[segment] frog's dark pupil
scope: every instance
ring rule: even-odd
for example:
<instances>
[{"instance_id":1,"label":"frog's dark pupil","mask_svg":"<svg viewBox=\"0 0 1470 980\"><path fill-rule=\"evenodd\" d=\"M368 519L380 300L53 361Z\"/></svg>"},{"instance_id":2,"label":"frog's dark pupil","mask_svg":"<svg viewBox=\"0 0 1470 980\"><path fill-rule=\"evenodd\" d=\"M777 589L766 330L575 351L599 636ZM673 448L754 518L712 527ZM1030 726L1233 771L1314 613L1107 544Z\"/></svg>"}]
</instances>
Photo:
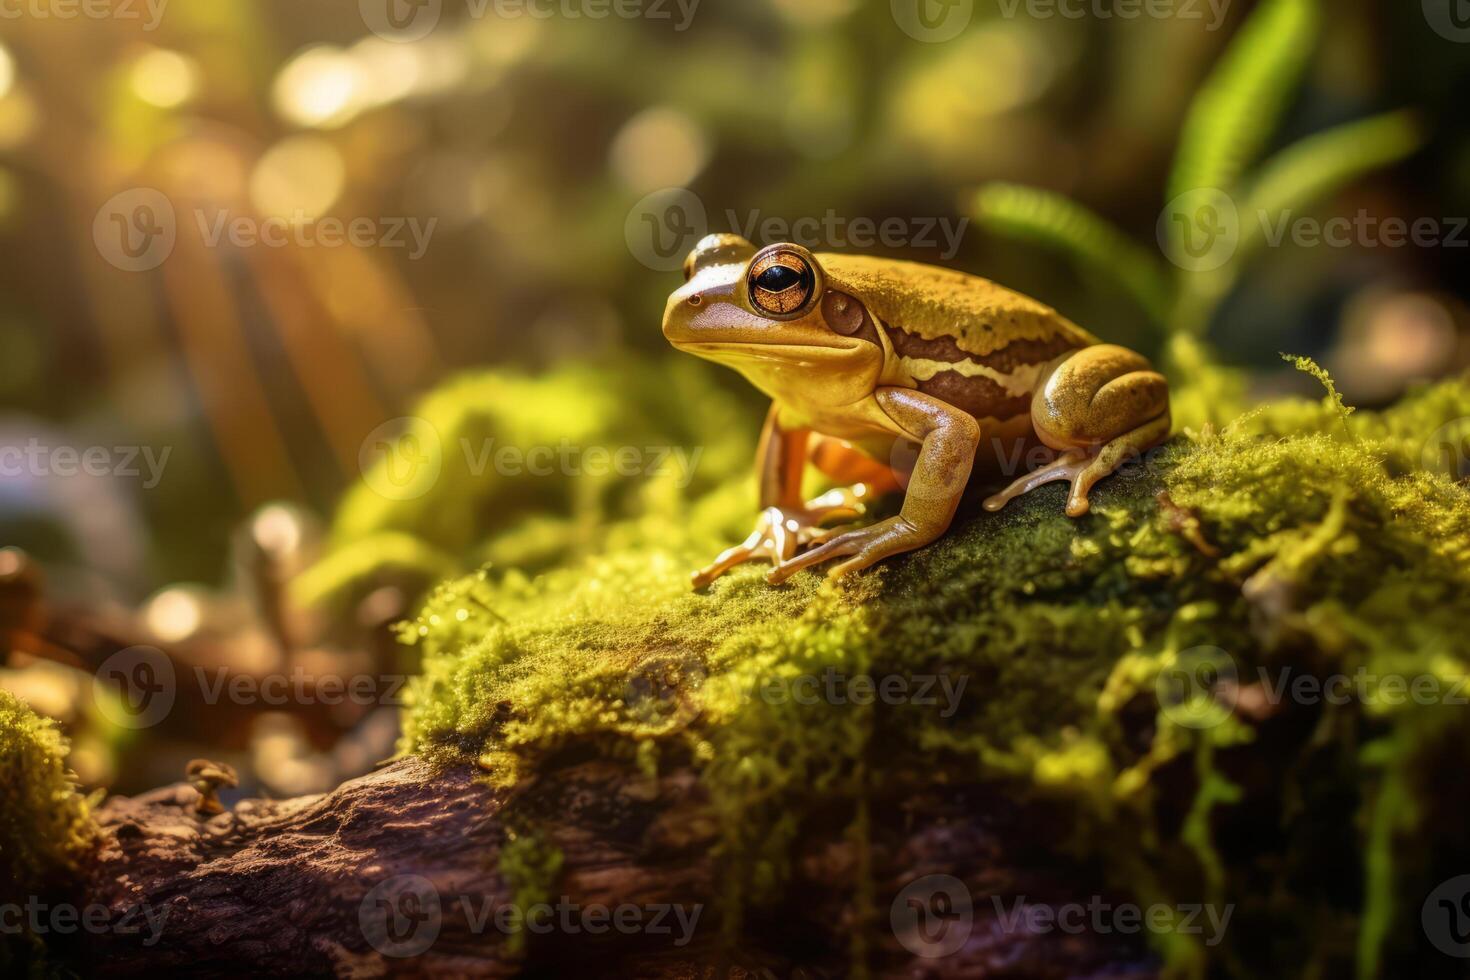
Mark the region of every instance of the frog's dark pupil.
<instances>
[{"instance_id":1,"label":"frog's dark pupil","mask_svg":"<svg viewBox=\"0 0 1470 980\"><path fill-rule=\"evenodd\" d=\"M796 271L784 266L774 266L761 273L758 280L758 284L762 289L772 292L780 292L795 286L801 281L801 275Z\"/></svg>"}]
</instances>

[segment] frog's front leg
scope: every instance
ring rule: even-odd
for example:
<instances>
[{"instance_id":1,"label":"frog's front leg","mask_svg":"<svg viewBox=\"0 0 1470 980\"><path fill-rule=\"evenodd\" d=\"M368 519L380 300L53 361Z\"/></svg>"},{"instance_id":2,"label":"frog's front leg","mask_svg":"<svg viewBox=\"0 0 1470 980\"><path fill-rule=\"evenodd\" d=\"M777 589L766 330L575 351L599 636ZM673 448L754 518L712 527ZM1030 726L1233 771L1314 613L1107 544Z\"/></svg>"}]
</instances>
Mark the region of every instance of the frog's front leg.
<instances>
[{"instance_id":1,"label":"frog's front leg","mask_svg":"<svg viewBox=\"0 0 1470 980\"><path fill-rule=\"evenodd\" d=\"M828 572L832 579L867 567L885 558L922 547L938 538L948 529L968 481L981 432L974 417L939 400L908 388L879 388L874 397L879 407L897 428L899 436L919 443L921 448L910 478L900 515L867 527L843 533L796 557L784 561L767 575L767 580L776 585L805 568L836 557L851 556Z\"/></svg>"},{"instance_id":2,"label":"frog's front leg","mask_svg":"<svg viewBox=\"0 0 1470 980\"><path fill-rule=\"evenodd\" d=\"M996 512L1011 500L1049 482L1065 479L1072 482L1065 513L1074 518L1086 514L1090 506L1087 496L1094 485L1130 459L1166 441L1171 427L1167 382L1141 355L1117 345L1097 345L1079 350L1056 367L1032 402L1032 423L1041 441L1063 453L1057 460L1016 480L1010 487L984 501L985 509Z\"/></svg>"},{"instance_id":3,"label":"frog's front leg","mask_svg":"<svg viewBox=\"0 0 1470 980\"><path fill-rule=\"evenodd\" d=\"M776 566L792 557L799 549L823 540L832 532L822 529L822 524L859 516L867 500L897 488L897 480L890 470L862 456L838 440L819 438L812 441L809 429L781 427L778 407L773 405L765 424L757 454L759 473L761 510L755 529L743 542L723 551L710 565L691 575L694 588L703 588L735 566L751 560L769 559ZM812 463L828 476L854 486L835 489L803 503L800 490L810 441Z\"/></svg>"}]
</instances>

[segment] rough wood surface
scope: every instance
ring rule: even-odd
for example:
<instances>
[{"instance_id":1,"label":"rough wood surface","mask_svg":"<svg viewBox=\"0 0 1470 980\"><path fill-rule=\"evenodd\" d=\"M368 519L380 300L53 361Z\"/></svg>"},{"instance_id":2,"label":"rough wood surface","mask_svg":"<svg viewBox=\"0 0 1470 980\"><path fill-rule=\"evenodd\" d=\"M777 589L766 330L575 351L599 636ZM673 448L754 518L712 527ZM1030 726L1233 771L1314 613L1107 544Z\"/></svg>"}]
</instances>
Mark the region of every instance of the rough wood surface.
<instances>
[{"instance_id":1,"label":"rough wood surface","mask_svg":"<svg viewBox=\"0 0 1470 980\"><path fill-rule=\"evenodd\" d=\"M87 939L88 972L117 976L149 974L498 977L527 973L641 977L846 976L855 932L868 937L866 960L880 977L1148 977L1156 972L1139 937L1007 928L990 896L1034 907L1089 900L1088 877L1053 853L1046 821L1005 804L996 794L907 795L875 806L872 858L875 921L861 923L854 898L859 861L838 820L804 834L784 901L747 912L739 941L725 943L716 910L722 893L717 828L688 769L651 779L622 764L601 760L564 765L515 792L516 825L534 813L537 832L565 855L548 902L569 908L549 931L523 933L518 945L496 923L514 897L497 864L508 837L506 796L488 788L471 767L439 769L408 758L323 795L282 801L246 801L213 818L196 816L197 792L183 783L137 797L112 799L99 811L106 841L87 885L86 902L107 905L115 925L130 915L136 930L110 928ZM960 948L938 959L913 953L918 938L890 919L891 903L913 880L940 873L957 876L971 893L971 911L942 903L927 935L942 940L958 914L966 920ZM634 927L611 926L617 907L633 907Z\"/></svg>"}]
</instances>

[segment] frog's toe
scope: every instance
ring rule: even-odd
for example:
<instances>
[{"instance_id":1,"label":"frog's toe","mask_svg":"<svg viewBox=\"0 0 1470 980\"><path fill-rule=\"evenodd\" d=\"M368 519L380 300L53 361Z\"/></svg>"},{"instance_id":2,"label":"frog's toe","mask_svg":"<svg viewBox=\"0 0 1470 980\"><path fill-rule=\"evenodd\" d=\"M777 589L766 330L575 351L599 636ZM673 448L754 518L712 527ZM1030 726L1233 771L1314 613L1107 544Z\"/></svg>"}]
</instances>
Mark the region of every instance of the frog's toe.
<instances>
[{"instance_id":1,"label":"frog's toe","mask_svg":"<svg viewBox=\"0 0 1470 980\"><path fill-rule=\"evenodd\" d=\"M987 498L983 503L985 510L993 512L998 511L1011 501L1045 484L1060 480L1074 480L1088 465L1088 455L1080 450L1070 450L1047 465L1023 475L1004 490Z\"/></svg>"},{"instance_id":2,"label":"frog's toe","mask_svg":"<svg viewBox=\"0 0 1470 980\"><path fill-rule=\"evenodd\" d=\"M693 588L702 589L738 565L761 556L766 543L760 533L756 532L740 544L727 549L719 554L711 564L691 574L691 583Z\"/></svg>"},{"instance_id":3,"label":"frog's toe","mask_svg":"<svg viewBox=\"0 0 1470 980\"><path fill-rule=\"evenodd\" d=\"M779 584L797 572L834 558L850 556L850 560L835 566L829 573L829 578L835 579L868 567L885 558L921 547L937 535L925 535L900 518L891 518L877 524L837 534L818 546L782 563L767 576L768 583Z\"/></svg>"},{"instance_id":4,"label":"frog's toe","mask_svg":"<svg viewBox=\"0 0 1470 980\"><path fill-rule=\"evenodd\" d=\"M807 532L777 508L769 508L763 514L755 530L740 544L725 550L707 567L693 573L690 578L693 588L702 589L737 565L754 560L769 559L774 566L791 557L800 545L808 541Z\"/></svg>"}]
</instances>

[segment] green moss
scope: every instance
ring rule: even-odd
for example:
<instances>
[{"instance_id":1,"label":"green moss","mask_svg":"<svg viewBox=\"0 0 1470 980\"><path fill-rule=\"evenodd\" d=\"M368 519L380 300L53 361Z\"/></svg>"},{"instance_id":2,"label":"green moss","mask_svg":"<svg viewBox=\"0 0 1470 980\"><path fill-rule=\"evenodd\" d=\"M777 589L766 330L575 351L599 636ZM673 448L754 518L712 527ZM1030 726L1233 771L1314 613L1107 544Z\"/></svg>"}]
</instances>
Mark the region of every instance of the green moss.
<instances>
[{"instance_id":1,"label":"green moss","mask_svg":"<svg viewBox=\"0 0 1470 980\"><path fill-rule=\"evenodd\" d=\"M563 861L562 853L533 832L521 833L511 832L499 850L498 869L511 888L511 899L519 914L514 921L520 925L526 924L527 917L536 914L534 907L552 902L555 882ZM512 950L518 951L524 948L525 928L520 928L510 934L509 941Z\"/></svg>"},{"instance_id":2,"label":"green moss","mask_svg":"<svg viewBox=\"0 0 1470 980\"><path fill-rule=\"evenodd\" d=\"M0 689L0 905L25 905L34 898L54 895L69 884L96 840L88 801L77 792L75 780L64 766L68 745L52 721L39 717L10 693ZM37 936L0 936L0 971L16 968L17 963L30 963L34 971L40 952Z\"/></svg>"},{"instance_id":3,"label":"green moss","mask_svg":"<svg viewBox=\"0 0 1470 980\"><path fill-rule=\"evenodd\" d=\"M491 779L512 784L551 755L574 747L654 768L679 762L697 767L721 824L727 928L738 932L741 909L774 899L790 876L793 840L814 819L846 821L859 856L853 895L871 903L865 848L876 803L920 782L989 782L1020 799L1046 800L1074 815L1069 850L1104 862L1114 883L1144 902L1213 902L1237 907L1227 940L1216 948L1177 931L1152 937L1172 973L1197 976L1211 969L1340 973L1352 963L1371 976L1418 926L1412 896L1432 884L1433 855L1466 846L1434 818L1435 766L1470 733L1463 707L1396 703L1371 684L1352 704L1307 709L1310 737L1285 735L1270 720L1292 704L1252 713L1207 698L1174 703L1172 680L1206 656L1238 674L1241 704L1269 692L1279 673L1433 677L1451 691L1467 674L1463 624L1470 616L1470 494L1444 468L1438 443L1470 414L1470 383L1452 382L1423 390L1388 412L1348 414L1338 398L1263 406L1222 429L1189 432L1099 486L1087 519L1064 518L1061 487L1046 487L993 516L969 506L941 542L834 586L809 573L776 590L746 566L699 595L687 590L687 573L747 528L755 504L748 474L678 499L666 497L609 529L599 550L537 573L483 572L442 585L403 635L424 657L406 720L406 747L432 756L480 759ZM799 699L800 683L937 677L939 703L856 703L857 697ZM1265 811L1270 837L1244 848L1235 827ZM749 419L740 434L710 430L705 436L748 452ZM1361 929L1356 951L1334 937ZM853 954L861 964L866 940L858 929Z\"/></svg>"}]
</instances>

